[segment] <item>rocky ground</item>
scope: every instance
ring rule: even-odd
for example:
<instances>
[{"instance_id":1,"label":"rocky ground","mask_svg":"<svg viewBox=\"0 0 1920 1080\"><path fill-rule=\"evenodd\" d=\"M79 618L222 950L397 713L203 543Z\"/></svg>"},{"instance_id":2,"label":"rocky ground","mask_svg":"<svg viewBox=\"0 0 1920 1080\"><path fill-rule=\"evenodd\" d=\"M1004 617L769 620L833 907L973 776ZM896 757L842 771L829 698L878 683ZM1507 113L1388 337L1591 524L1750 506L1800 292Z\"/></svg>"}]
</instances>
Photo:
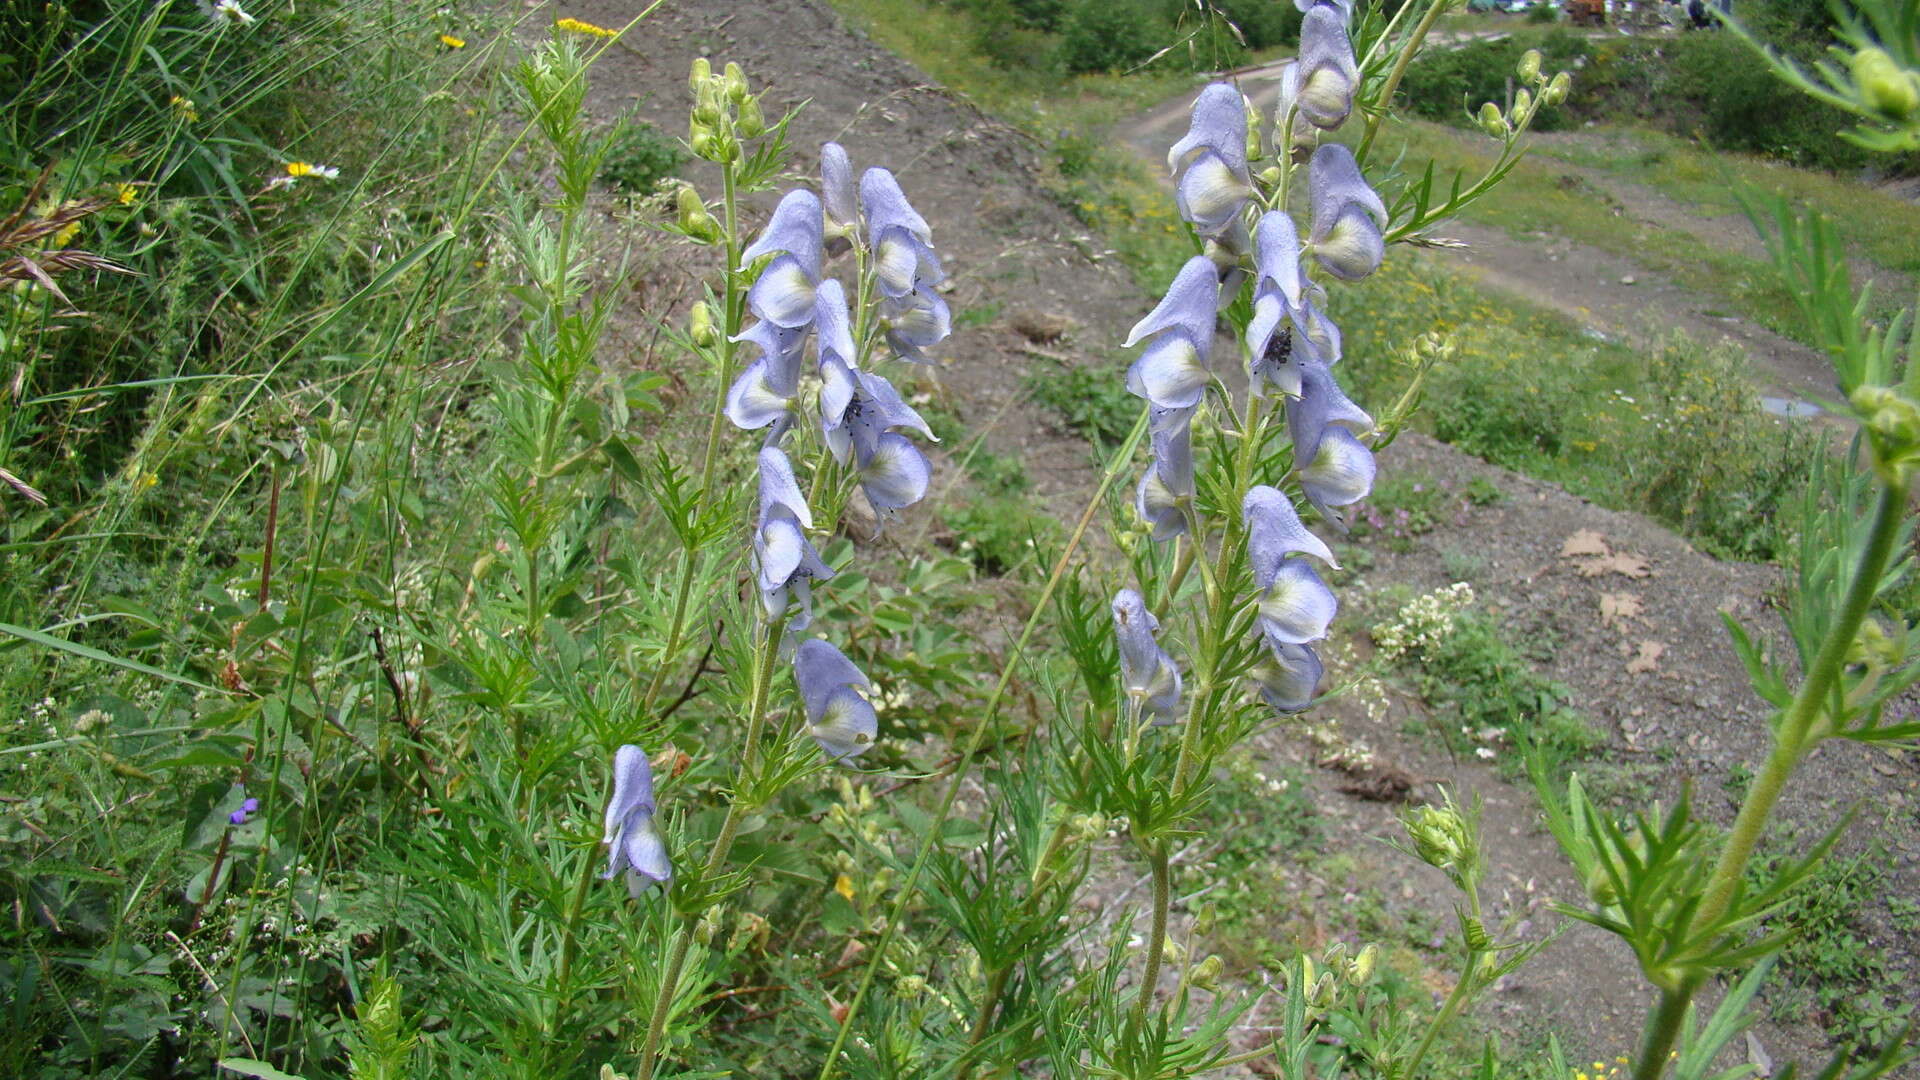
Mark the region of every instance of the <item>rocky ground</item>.
<instances>
[{"instance_id":1,"label":"rocky ground","mask_svg":"<svg viewBox=\"0 0 1920 1080\"><path fill-rule=\"evenodd\" d=\"M1117 340L1152 302L1043 189L1039 145L988 117L854 32L821 0L766 0L755 4L686 0L664 6L595 69L593 108L608 118L634 109L670 132L683 128L686 69L695 55L740 61L773 108L809 103L792 128L799 170L811 172L821 140L839 139L858 165L887 164L935 230L956 311L997 309L1002 317L982 326L963 319L938 368L938 401L1001 452L1021 456L1045 503L1063 517L1077 511L1093 478L1087 448L1023 395L1023 374L1035 362L1096 365L1118 379L1125 366ZM1412 434L1383 457L1382 469L1416 471L1454 493L1479 479L1506 496L1484 506L1461 497L1449 518L1399 551L1376 550L1359 586L1400 582L1422 590L1446 584L1466 567L1482 605L1529 639L1553 642L1546 668L1607 737L1599 766L1666 800L1690 782L1707 817L1730 818L1727 779L1765 754L1765 718L1719 625L1722 611L1758 628L1776 626L1777 569L1715 561L1648 519L1605 509ZM1617 259L1555 241L1525 244L1463 228L1450 231L1474 244L1459 260L1489 283L1571 312L1600 331L1631 336L1673 326L1706 336L1722 334L1749 349L1777 391L1802 396L1815 378L1806 350L1746 324L1731 325L1674 287ZM1334 706L1342 739L1368 744L1378 766L1406 776L1412 800L1434 798L1440 785L1484 802L1502 908L1526 916L1534 934L1557 922L1546 902L1581 895L1540 821L1531 791L1506 782L1493 764L1454 760L1420 729L1421 703L1394 693L1390 708L1371 717L1351 701ZM1478 1019L1519 1036L1556 1030L1580 1061L1628 1053L1648 996L1625 947L1600 932L1576 923L1531 966L1509 980ZM1913 809L1920 778L1914 759L1842 744L1818 751L1782 811L1789 821L1819 827L1852 805L1866 806L1851 843L1884 849L1890 891L1920 896L1920 832ZM1383 846L1404 804L1355 794L1350 773L1325 765L1325 746L1283 730L1266 737L1261 752L1308 769L1328 839L1361 863L1360 877L1397 904L1452 918L1437 876ZM1750 1048L1757 1062L1811 1061L1822 1043L1816 1022L1762 1026ZM1913 929L1876 926L1875 942L1908 977L1908 997L1920 1000ZM1156 157L1184 119L1184 102L1174 101L1137 123L1128 136ZM692 297L688 282L665 276L640 300L656 318ZM564 13L604 25L625 22L631 5L591 0L564 4ZM1697 226L1677 221L1674 235L1714 243ZM1596 543L1616 557L1595 571L1591 553Z\"/></svg>"}]
</instances>

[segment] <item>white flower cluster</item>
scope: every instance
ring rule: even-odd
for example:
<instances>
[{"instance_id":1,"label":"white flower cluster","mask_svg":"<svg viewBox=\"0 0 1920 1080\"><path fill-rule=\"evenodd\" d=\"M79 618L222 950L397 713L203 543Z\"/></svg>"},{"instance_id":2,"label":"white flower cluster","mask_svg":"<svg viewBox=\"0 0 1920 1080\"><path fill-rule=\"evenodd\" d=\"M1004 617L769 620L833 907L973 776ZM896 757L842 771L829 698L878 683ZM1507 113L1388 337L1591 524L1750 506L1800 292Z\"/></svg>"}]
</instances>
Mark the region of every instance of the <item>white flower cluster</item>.
<instances>
[{"instance_id":1,"label":"white flower cluster","mask_svg":"<svg viewBox=\"0 0 1920 1080\"><path fill-rule=\"evenodd\" d=\"M1452 634L1457 614L1472 606L1475 600L1471 584L1464 582L1457 582L1414 598L1402 606L1390 621L1372 628L1370 634L1382 658L1390 660L1411 653L1424 653L1443 642Z\"/></svg>"}]
</instances>

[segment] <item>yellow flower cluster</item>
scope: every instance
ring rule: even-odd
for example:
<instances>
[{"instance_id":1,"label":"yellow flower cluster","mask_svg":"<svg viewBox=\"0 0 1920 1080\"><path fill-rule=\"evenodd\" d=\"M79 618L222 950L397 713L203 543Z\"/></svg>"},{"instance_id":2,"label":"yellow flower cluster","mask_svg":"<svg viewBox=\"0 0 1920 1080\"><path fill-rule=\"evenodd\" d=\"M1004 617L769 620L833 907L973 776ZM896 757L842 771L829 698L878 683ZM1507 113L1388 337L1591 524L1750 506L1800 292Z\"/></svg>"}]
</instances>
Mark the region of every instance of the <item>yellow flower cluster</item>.
<instances>
[{"instance_id":1,"label":"yellow flower cluster","mask_svg":"<svg viewBox=\"0 0 1920 1080\"><path fill-rule=\"evenodd\" d=\"M451 49L461 49L465 47L467 43L464 39L451 35L442 33L438 37L439 42L444 46Z\"/></svg>"},{"instance_id":2,"label":"yellow flower cluster","mask_svg":"<svg viewBox=\"0 0 1920 1080\"><path fill-rule=\"evenodd\" d=\"M1571 1080L1620 1080L1624 1073L1624 1069L1629 1063L1628 1057L1617 1057L1612 1065L1597 1061L1592 1063L1590 1071L1576 1069Z\"/></svg>"},{"instance_id":3,"label":"yellow flower cluster","mask_svg":"<svg viewBox=\"0 0 1920 1080\"><path fill-rule=\"evenodd\" d=\"M617 36L618 31L613 30L580 20L569 17L557 20L554 25L556 29L580 33L599 38L611 38Z\"/></svg>"}]
</instances>

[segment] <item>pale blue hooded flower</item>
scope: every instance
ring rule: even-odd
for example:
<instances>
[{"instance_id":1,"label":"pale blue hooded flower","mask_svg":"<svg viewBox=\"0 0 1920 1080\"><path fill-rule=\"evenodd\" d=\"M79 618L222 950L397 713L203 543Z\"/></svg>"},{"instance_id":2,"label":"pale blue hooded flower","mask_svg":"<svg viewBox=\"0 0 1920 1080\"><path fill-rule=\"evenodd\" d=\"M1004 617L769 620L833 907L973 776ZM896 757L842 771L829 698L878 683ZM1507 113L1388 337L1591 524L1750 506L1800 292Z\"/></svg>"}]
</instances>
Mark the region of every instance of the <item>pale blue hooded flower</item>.
<instances>
[{"instance_id":1,"label":"pale blue hooded flower","mask_svg":"<svg viewBox=\"0 0 1920 1080\"><path fill-rule=\"evenodd\" d=\"M1252 192L1247 160L1247 109L1239 91L1227 83L1214 83L1204 88L1193 104L1189 131L1168 150L1169 169L1179 174L1176 189L1176 201L1180 214L1205 236L1220 233L1236 220Z\"/></svg>"},{"instance_id":2,"label":"pale blue hooded flower","mask_svg":"<svg viewBox=\"0 0 1920 1080\"><path fill-rule=\"evenodd\" d=\"M828 757L836 763L844 763L870 749L877 736L877 715L865 694L870 682L844 654L826 640L813 638L800 643L794 659L794 674L808 722L808 731Z\"/></svg>"},{"instance_id":3,"label":"pale blue hooded flower","mask_svg":"<svg viewBox=\"0 0 1920 1080\"><path fill-rule=\"evenodd\" d=\"M1311 555L1330 565L1336 565L1327 546L1304 527L1291 502L1277 489L1263 485L1251 488L1243 500L1243 517L1248 529L1249 560L1255 586L1260 592L1259 621L1262 632L1271 642L1302 644L1325 637L1338 605L1332 592L1299 554Z\"/></svg>"},{"instance_id":4,"label":"pale blue hooded flower","mask_svg":"<svg viewBox=\"0 0 1920 1080\"><path fill-rule=\"evenodd\" d=\"M889 345L898 359L915 363L928 363L929 359L923 351L948 337L951 330L951 315L947 303L930 289L917 288L903 297L882 297L879 307L882 329Z\"/></svg>"},{"instance_id":5,"label":"pale blue hooded flower","mask_svg":"<svg viewBox=\"0 0 1920 1080\"><path fill-rule=\"evenodd\" d=\"M764 269L748 291L748 308L758 317L786 329L806 328L813 320L816 304L816 291L822 275L823 222L820 202L812 192L798 188L784 196L762 234L742 254L742 271L763 255L779 253Z\"/></svg>"},{"instance_id":6,"label":"pale blue hooded flower","mask_svg":"<svg viewBox=\"0 0 1920 1080\"><path fill-rule=\"evenodd\" d=\"M932 440L931 430L917 411L905 403L889 381L843 363L822 363L821 408L825 442L837 461L854 463L863 492L884 521L889 512L912 504L924 497L930 480L930 465L913 443L893 429L908 428Z\"/></svg>"},{"instance_id":7,"label":"pale blue hooded flower","mask_svg":"<svg viewBox=\"0 0 1920 1080\"><path fill-rule=\"evenodd\" d=\"M821 188L824 211L828 222L839 229L850 230L858 226L858 214L851 162L846 150L839 143L830 141L821 146Z\"/></svg>"},{"instance_id":8,"label":"pale blue hooded flower","mask_svg":"<svg viewBox=\"0 0 1920 1080\"><path fill-rule=\"evenodd\" d=\"M1265 700L1278 712L1289 713L1301 711L1310 704L1324 672L1323 663L1311 646L1277 641L1267 637L1269 655L1254 667L1251 673Z\"/></svg>"},{"instance_id":9,"label":"pale blue hooded flower","mask_svg":"<svg viewBox=\"0 0 1920 1080\"><path fill-rule=\"evenodd\" d=\"M805 530L812 527L811 515L786 454L776 446L764 446L759 455L759 513L752 560L765 611L769 620L780 619L789 609L789 593L797 593L801 611L790 621L793 631L804 630L811 620L811 582L833 576L805 535Z\"/></svg>"},{"instance_id":10,"label":"pale blue hooded flower","mask_svg":"<svg viewBox=\"0 0 1920 1080\"><path fill-rule=\"evenodd\" d=\"M1112 611L1124 685L1135 707L1153 717L1156 726L1176 721L1182 683L1180 672L1154 638L1160 623L1147 609L1140 594L1132 589L1123 589L1112 601Z\"/></svg>"},{"instance_id":11,"label":"pale blue hooded flower","mask_svg":"<svg viewBox=\"0 0 1920 1080\"><path fill-rule=\"evenodd\" d=\"M1313 255L1322 266L1337 277L1350 281L1364 279L1378 268L1384 256L1383 230L1388 222L1388 211L1380 198L1366 182L1350 150L1338 143L1327 143L1316 149L1309 164L1309 185L1312 208L1312 227L1309 241Z\"/></svg>"},{"instance_id":12,"label":"pale blue hooded flower","mask_svg":"<svg viewBox=\"0 0 1920 1080\"><path fill-rule=\"evenodd\" d=\"M1287 420L1293 445L1294 461L1306 496L1329 522L1344 532L1347 519L1336 509L1352 505L1370 493L1376 471L1372 454L1357 437L1373 430L1373 419L1346 396L1324 364L1309 362L1302 365L1302 396L1287 401Z\"/></svg>"},{"instance_id":13,"label":"pale blue hooded flower","mask_svg":"<svg viewBox=\"0 0 1920 1080\"><path fill-rule=\"evenodd\" d=\"M1196 255L1184 265L1155 309L1134 326L1124 344L1129 347L1152 335L1145 350L1130 368L1127 377L1128 390L1164 410L1186 409L1198 403L1210 378L1207 361L1214 333L1219 285L1217 266L1204 255Z\"/></svg>"},{"instance_id":14,"label":"pale blue hooded flower","mask_svg":"<svg viewBox=\"0 0 1920 1080\"><path fill-rule=\"evenodd\" d=\"M1297 105L1300 116L1317 127L1330 130L1339 127L1351 113L1354 95L1359 83L1359 73L1349 36L1350 0L1319 0L1310 4L1296 0L1296 4L1305 14L1302 24L1299 50L1293 76L1293 103Z\"/></svg>"},{"instance_id":15,"label":"pale blue hooded flower","mask_svg":"<svg viewBox=\"0 0 1920 1080\"><path fill-rule=\"evenodd\" d=\"M1252 315L1246 331L1251 392L1258 396L1267 382L1284 395L1297 396L1300 392L1300 374L1294 339L1296 328L1305 318L1305 280L1300 264L1300 244L1296 225L1287 213L1276 210L1261 216L1254 238L1256 280Z\"/></svg>"},{"instance_id":16,"label":"pale blue hooded flower","mask_svg":"<svg viewBox=\"0 0 1920 1080\"><path fill-rule=\"evenodd\" d=\"M931 229L925 221L910 205L892 173L884 168L875 167L867 169L860 181L859 200L867 221L869 250L872 254L876 280L883 296L899 300L918 290L929 290L944 279L944 272L931 245Z\"/></svg>"},{"instance_id":17,"label":"pale blue hooded flower","mask_svg":"<svg viewBox=\"0 0 1920 1080\"><path fill-rule=\"evenodd\" d=\"M1194 466L1191 445L1190 419L1194 409L1153 410L1150 423L1152 460L1140 481L1136 493L1136 508L1142 520L1151 526L1153 541L1162 542L1188 532L1187 510L1195 493Z\"/></svg>"},{"instance_id":18,"label":"pale blue hooded flower","mask_svg":"<svg viewBox=\"0 0 1920 1080\"><path fill-rule=\"evenodd\" d=\"M805 329L786 329L764 319L756 322L732 340L755 345L758 353L731 385L726 402L726 413L730 421L742 429L751 430L772 426L766 442L777 442L791 424L793 403L797 395L806 337ZM824 299L829 284L837 287L837 282L823 282L818 295Z\"/></svg>"},{"instance_id":19,"label":"pale blue hooded flower","mask_svg":"<svg viewBox=\"0 0 1920 1080\"><path fill-rule=\"evenodd\" d=\"M610 847L610 863L602 879L612 879L624 869L629 895L636 898L654 883L665 884L671 880L672 868L664 842L654 823L655 803L651 770L646 754L639 747L629 744L617 748L613 766L614 790L606 810L603 842Z\"/></svg>"}]
</instances>

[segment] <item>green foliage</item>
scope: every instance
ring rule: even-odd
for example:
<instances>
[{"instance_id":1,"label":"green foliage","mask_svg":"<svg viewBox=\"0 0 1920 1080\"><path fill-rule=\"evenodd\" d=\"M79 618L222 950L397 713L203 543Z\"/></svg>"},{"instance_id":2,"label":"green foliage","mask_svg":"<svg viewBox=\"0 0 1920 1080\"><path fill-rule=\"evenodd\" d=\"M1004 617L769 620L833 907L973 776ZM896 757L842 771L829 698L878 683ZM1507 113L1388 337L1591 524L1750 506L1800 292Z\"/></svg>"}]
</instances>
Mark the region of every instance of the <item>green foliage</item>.
<instances>
[{"instance_id":1,"label":"green foliage","mask_svg":"<svg viewBox=\"0 0 1920 1080\"><path fill-rule=\"evenodd\" d=\"M1070 74L1118 71L1138 65L1152 55L1156 48L1151 22L1143 8L1131 3L1114 3L1107 0L1081 0L1072 9L1063 26L1059 48L1060 64Z\"/></svg>"},{"instance_id":2,"label":"green foliage","mask_svg":"<svg viewBox=\"0 0 1920 1080\"><path fill-rule=\"evenodd\" d=\"M1024 383L1033 400L1055 414L1065 429L1079 434L1097 446L1118 444L1131 431L1140 412L1140 401L1125 391L1123 382L1110 370L1048 363L1033 370Z\"/></svg>"},{"instance_id":3,"label":"green foliage","mask_svg":"<svg viewBox=\"0 0 1920 1080\"><path fill-rule=\"evenodd\" d=\"M1769 918L1769 925L1794 929L1781 954L1775 974L1783 984L1767 994L1776 1018L1815 1022L1842 1048L1854 1054L1873 1055L1912 1018L1913 1004L1900 1004L1901 977L1887 963L1885 950L1873 941L1876 919L1890 918L1886 852L1870 849L1855 854L1828 858ZM1760 888L1794 858L1784 839L1756 857L1748 871L1749 888Z\"/></svg>"},{"instance_id":4,"label":"green foliage","mask_svg":"<svg viewBox=\"0 0 1920 1080\"><path fill-rule=\"evenodd\" d=\"M688 158L679 143L646 121L628 120L618 125L609 138L609 145L599 173L601 179L612 186L628 191L643 194L653 191L661 181L673 175Z\"/></svg>"},{"instance_id":5,"label":"green foliage","mask_svg":"<svg viewBox=\"0 0 1920 1080\"><path fill-rule=\"evenodd\" d=\"M1038 549L1057 544L1061 531L1059 523L1049 516L1036 512L1030 499L1005 496L987 496L976 501L941 510L941 518L953 535L953 549L986 576L996 577L1010 576L1035 565Z\"/></svg>"}]
</instances>

